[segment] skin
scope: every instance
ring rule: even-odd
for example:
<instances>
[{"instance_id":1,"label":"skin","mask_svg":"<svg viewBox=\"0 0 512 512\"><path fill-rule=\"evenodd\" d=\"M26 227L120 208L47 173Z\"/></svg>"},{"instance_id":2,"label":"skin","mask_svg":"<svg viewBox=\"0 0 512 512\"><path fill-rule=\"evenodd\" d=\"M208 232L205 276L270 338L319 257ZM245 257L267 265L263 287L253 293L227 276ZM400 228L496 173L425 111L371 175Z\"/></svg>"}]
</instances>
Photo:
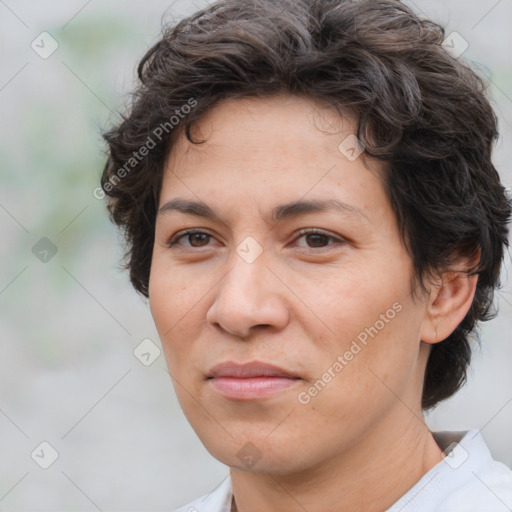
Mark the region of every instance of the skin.
<instances>
[{"instance_id":1,"label":"skin","mask_svg":"<svg viewBox=\"0 0 512 512\"><path fill-rule=\"evenodd\" d=\"M351 162L337 147L355 130L354 122L310 99L283 94L265 98L224 100L202 117L192 133L207 140L203 145L191 145L180 132L165 167L159 207L174 197L204 202L221 217L221 221L172 210L157 215L149 291L151 310L184 414L209 452L230 468L237 511L382 511L392 505L443 457L426 425L420 403L424 372L431 344L446 338L464 318L473 298L477 279L454 271L429 284L430 293L412 292L413 263L399 235L396 219L384 190L380 163L359 158ZM229 360L240 363L257 360L272 363L301 376L292 387L260 400L235 400L222 397L206 378L213 365ZM272 222L270 217L273 207L301 199L335 199L359 210L313 212ZM332 364L351 347L353 341L398 302L401 310L336 374ZM237 253L237 248L248 236L256 240L263 252L250 264ZM329 369L336 375L306 404L297 400ZM184 236L169 248L168 241L192 227L208 235ZM250 466L236 454L244 448L258 461ZM300 229L321 229L326 236L303 236Z\"/></svg>"}]
</instances>

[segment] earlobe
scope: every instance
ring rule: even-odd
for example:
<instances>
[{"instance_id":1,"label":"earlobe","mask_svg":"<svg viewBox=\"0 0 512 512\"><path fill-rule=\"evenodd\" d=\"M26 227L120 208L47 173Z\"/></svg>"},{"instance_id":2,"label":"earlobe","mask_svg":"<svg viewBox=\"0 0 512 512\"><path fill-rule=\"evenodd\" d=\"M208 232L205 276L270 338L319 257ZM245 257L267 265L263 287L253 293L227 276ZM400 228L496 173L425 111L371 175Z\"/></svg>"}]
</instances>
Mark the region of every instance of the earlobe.
<instances>
[{"instance_id":1,"label":"earlobe","mask_svg":"<svg viewBox=\"0 0 512 512\"><path fill-rule=\"evenodd\" d=\"M476 290L478 275L472 275L462 271L449 271L442 275L441 283L431 289L431 293L426 306L426 314L421 331L421 340L426 343L433 344L443 341L453 332L462 321L471 307Z\"/></svg>"}]
</instances>

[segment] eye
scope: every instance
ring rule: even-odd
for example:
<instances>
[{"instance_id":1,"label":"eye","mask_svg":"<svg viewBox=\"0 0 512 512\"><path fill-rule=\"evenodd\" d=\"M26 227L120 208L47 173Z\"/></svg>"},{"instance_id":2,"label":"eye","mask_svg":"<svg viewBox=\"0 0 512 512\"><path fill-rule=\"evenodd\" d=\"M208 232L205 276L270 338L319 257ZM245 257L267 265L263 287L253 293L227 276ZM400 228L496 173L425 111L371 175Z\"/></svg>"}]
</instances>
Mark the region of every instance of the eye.
<instances>
[{"instance_id":1,"label":"eye","mask_svg":"<svg viewBox=\"0 0 512 512\"><path fill-rule=\"evenodd\" d=\"M299 246L312 249L317 248L323 248L328 247L334 245L344 244L345 241L330 234L317 229L313 229L305 230L307 229L299 231L299 236L296 240L304 239L308 245L306 246L298 244ZM329 241L334 241L334 243L329 243Z\"/></svg>"},{"instance_id":2,"label":"eye","mask_svg":"<svg viewBox=\"0 0 512 512\"><path fill-rule=\"evenodd\" d=\"M296 244L307 249L320 249L345 243L345 241L318 229L305 229L300 231L297 240L304 239L307 245ZM172 247L176 245L189 248L196 248L207 247L213 236L203 231L196 229L191 229L179 233L168 242L168 247ZM184 244L181 240L188 242Z\"/></svg>"},{"instance_id":3,"label":"eye","mask_svg":"<svg viewBox=\"0 0 512 512\"><path fill-rule=\"evenodd\" d=\"M188 230L178 234L178 235L172 238L168 243L168 247L172 247L177 244L185 247L196 248L205 247L209 245L208 243L213 236L203 231L197 230ZM183 239L188 241L188 245L178 242Z\"/></svg>"}]
</instances>

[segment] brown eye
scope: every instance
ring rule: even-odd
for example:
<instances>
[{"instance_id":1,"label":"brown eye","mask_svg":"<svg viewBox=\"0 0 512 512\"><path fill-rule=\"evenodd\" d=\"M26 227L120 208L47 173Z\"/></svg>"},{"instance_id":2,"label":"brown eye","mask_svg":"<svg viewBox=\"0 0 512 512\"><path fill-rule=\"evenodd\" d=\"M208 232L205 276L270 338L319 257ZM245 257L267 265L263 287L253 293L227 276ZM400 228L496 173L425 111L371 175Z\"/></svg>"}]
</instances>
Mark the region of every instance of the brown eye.
<instances>
[{"instance_id":1,"label":"brown eye","mask_svg":"<svg viewBox=\"0 0 512 512\"><path fill-rule=\"evenodd\" d=\"M305 235L305 239L310 247L323 247L328 244L330 237L326 235L314 233L312 234Z\"/></svg>"},{"instance_id":2,"label":"brown eye","mask_svg":"<svg viewBox=\"0 0 512 512\"><path fill-rule=\"evenodd\" d=\"M333 246L338 246L344 243L344 240L338 238L324 232L316 230L304 230L299 233L298 241L302 239L307 243L305 244L298 243L299 246L308 249L323 248L327 248Z\"/></svg>"},{"instance_id":3,"label":"brown eye","mask_svg":"<svg viewBox=\"0 0 512 512\"><path fill-rule=\"evenodd\" d=\"M208 244L209 239L210 235L203 233L193 233L188 235L187 235L189 243L194 247L201 247Z\"/></svg>"},{"instance_id":4,"label":"brown eye","mask_svg":"<svg viewBox=\"0 0 512 512\"><path fill-rule=\"evenodd\" d=\"M210 239L213 237L207 233L199 231L194 231L190 230L184 232L169 242L168 246L171 247L175 245L180 245L184 247L198 248L208 246ZM187 241L189 244L180 242L182 239Z\"/></svg>"}]
</instances>

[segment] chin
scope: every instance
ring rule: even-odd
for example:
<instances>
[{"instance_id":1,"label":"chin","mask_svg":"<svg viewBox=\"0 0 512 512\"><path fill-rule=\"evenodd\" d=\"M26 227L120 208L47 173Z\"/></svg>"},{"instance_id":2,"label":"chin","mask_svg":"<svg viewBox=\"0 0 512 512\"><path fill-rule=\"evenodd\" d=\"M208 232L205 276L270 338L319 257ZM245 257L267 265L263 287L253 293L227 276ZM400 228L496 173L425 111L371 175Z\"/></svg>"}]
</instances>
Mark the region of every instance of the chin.
<instances>
[{"instance_id":1,"label":"chin","mask_svg":"<svg viewBox=\"0 0 512 512\"><path fill-rule=\"evenodd\" d=\"M303 471L311 464L302 457L307 454L296 448L301 445L284 432L282 436L273 437L275 433L269 437L266 432L259 435L243 433L236 435L230 432L234 437L226 436L205 439L201 438L204 446L213 457L222 463L232 468L253 473L284 475Z\"/></svg>"}]
</instances>

